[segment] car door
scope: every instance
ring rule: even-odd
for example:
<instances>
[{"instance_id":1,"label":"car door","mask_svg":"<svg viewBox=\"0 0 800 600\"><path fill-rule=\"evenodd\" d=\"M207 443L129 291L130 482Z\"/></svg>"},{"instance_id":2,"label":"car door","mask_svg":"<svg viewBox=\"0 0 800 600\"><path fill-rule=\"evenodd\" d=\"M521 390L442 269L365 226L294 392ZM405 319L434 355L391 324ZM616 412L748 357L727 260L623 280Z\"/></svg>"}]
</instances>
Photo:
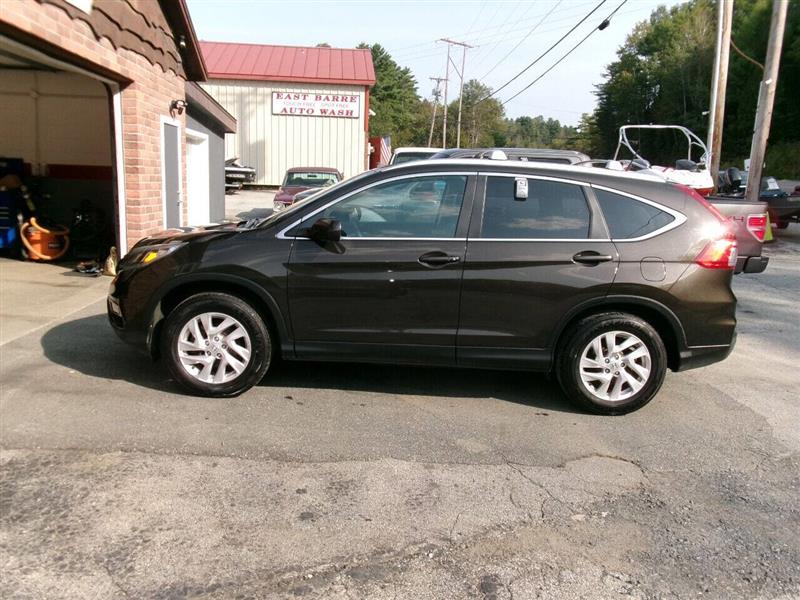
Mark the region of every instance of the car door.
<instances>
[{"instance_id":1,"label":"car door","mask_svg":"<svg viewBox=\"0 0 800 600\"><path fill-rule=\"evenodd\" d=\"M288 290L291 321L297 358L329 358L448 364L454 364L460 284L466 248L466 235L475 183L474 173L446 173L407 175L388 178L347 194L314 211L287 234L296 236L289 260ZM337 219L342 226L342 240L322 244L302 236L303 231L320 218Z\"/></svg>"},{"instance_id":2,"label":"car door","mask_svg":"<svg viewBox=\"0 0 800 600\"><path fill-rule=\"evenodd\" d=\"M514 368L547 368L550 354L548 347L559 323L569 311L586 300L605 295L613 281L619 259L615 248L609 239L588 187L568 180L512 172L481 174L477 196L483 200L475 202L468 240L462 287L461 313L457 347L457 361L459 365L492 366ZM526 182L527 198L518 197Z\"/></svg>"}]
</instances>

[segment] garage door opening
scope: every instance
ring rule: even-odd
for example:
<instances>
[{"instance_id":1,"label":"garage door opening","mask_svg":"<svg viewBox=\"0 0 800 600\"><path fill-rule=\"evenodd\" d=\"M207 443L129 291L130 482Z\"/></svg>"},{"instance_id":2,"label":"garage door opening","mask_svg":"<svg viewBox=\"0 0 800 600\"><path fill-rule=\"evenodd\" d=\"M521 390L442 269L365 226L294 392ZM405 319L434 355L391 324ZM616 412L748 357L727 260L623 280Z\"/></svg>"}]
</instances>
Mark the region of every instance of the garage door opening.
<instances>
[{"instance_id":1,"label":"garage door opening","mask_svg":"<svg viewBox=\"0 0 800 600\"><path fill-rule=\"evenodd\" d=\"M29 221L32 215L46 228L48 223L69 227L71 244L65 259L80 260L104 260L112 246L117 245L118 220L113 162L114 154L110 95L106 84L86 75L60 69L34 59L0 43L0 221L5 240L0 247L5 254L14 254L20 251L19 234L7 229L16 227L18 218Z\"/></svg>"}]
</instances>

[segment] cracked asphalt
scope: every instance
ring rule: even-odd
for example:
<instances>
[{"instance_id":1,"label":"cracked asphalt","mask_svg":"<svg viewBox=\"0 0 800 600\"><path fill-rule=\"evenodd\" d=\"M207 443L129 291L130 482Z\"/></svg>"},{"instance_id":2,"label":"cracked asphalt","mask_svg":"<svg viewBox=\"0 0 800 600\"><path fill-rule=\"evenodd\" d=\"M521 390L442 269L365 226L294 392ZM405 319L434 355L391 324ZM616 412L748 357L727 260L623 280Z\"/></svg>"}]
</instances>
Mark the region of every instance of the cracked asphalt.
<instances>
[{"instance_id":1,"label":"cracked asphalt","mask_svg":"<svg viewBox=\"0 0 800 600\"><path fill-rule=\"evenodd\" d=\"M790 599L800 597L800 404L796 373L800 358L800 226L794 225L766 250L772 261L764 275L736 277L740 339L732 356L721 364L668 376L659 397L641 410L623 417L600 417L576 412L547 378L518 373L322 364L279 363L260 385L235 400L200 399L184 395L163 369L118 341L105 321L101 300L0 345L0 598L200 598L204 599L339 598L401 599L650 598Z\"/></svg>"}]
</instances>

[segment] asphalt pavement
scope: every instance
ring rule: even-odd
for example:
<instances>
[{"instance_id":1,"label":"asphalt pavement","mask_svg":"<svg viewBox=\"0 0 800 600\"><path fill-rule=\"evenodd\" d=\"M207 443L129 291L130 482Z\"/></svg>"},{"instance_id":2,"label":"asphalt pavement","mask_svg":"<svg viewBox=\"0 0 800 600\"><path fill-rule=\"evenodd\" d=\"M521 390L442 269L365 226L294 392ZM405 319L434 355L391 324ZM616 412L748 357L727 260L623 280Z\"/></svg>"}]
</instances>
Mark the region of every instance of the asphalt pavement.
<instances>
[{"instance_id":1,"label":"asphalt pavement","mask_svg":"<svg viewBox=\"0 0 800 600\"><path fill-rule=\"evenodd\" d=\"M796 380L800 355L800 226L792 225L766 251L772 258L766 273L735 277L740 335L734 353L721 364L668 376L659 397L639 411L623 417L600 417L576 412L547 377L521 373L363 365L279 363L256 388L233 400L203 399L185 395L162 368L115 338L99 300L0 344L0 598L485 598L800 598L800 397Z\"/></svg>"}]
</instances>

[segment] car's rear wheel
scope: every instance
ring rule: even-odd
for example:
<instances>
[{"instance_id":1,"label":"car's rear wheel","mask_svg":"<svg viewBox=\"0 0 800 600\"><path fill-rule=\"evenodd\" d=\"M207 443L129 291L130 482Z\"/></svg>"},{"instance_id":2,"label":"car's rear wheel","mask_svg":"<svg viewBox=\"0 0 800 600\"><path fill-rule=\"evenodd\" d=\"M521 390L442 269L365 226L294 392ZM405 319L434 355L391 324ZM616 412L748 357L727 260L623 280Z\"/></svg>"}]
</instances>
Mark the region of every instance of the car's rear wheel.
<instances>
[{"instance_id":1,"label":"car's rear wheel","mask_svg":"<svg viewBox=\"0 0 800 600\"><path fill-rule=\"evenodd\" d=\"M602 414L624 414L642 407L654 397L663 383L667 365L666 349L658 333L649 323L633 315L622 313L603 313L582 319L569 330L556 358L556 373L564 393L571 399L590 411Z\"/></svg>"},{"instance_id":2,"label":"car's rear wheel","mask_svg":"<svg viewBox=\"0 0 800 600\"><path fill-rule=\"evenodd\" d=\"M225 397L237 395L247 390L260 381L270 364L272 349L269 331L259 314L247 303L232 295L221 293L203 293L189 297L176 307L167 317L162 337L162 354L173 377L186 388L199 395Z\"/></svg>"}]
</instances>

